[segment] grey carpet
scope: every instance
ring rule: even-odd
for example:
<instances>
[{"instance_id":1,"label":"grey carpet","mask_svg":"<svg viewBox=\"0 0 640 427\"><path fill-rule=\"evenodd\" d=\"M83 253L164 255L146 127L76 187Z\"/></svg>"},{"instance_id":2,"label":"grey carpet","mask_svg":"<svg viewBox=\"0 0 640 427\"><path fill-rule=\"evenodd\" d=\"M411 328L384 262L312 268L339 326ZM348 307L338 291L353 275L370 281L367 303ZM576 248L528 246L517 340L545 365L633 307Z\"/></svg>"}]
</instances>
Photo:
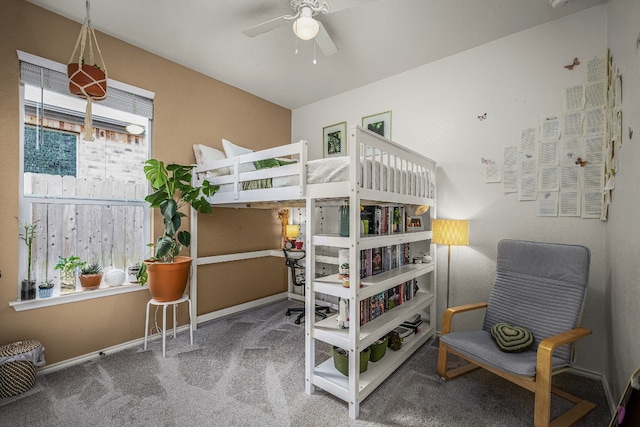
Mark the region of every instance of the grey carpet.
<instances>
[{"instance_id":1,"label":"grey carpet","mask_svg":"<svg viewBox=\"0 0 640 427\"><path fill-rule=\"evenodd\" d=\"M188 332L181 332L176 339L167 339L167 357L162 359L161 340L152 341L148 351L133 347L96 360L38 377L36 387L22 395L0 401L0 424L10 426L271 426L526 426L532 424L533 394L487 372L476 371L450 382L443 381L436 373L437 348L430 341L424 345L375 391L361 403L359 420L350 420L346 403L319 389L312 396L304 392L304 325L294 325L293 318L284 316L285 308L295 303L283 301L200 325L194 336L194 346L189 345ZM602 386L598 381L570 374L562 374L555 379L555 384L596 403L599 407L582 421L578 426L605 426L610 418ZM565 401L553 397L553 413L567 406ZM318 344L320 359L330 357L330 347Z\"/></svg>"}]
</instances>

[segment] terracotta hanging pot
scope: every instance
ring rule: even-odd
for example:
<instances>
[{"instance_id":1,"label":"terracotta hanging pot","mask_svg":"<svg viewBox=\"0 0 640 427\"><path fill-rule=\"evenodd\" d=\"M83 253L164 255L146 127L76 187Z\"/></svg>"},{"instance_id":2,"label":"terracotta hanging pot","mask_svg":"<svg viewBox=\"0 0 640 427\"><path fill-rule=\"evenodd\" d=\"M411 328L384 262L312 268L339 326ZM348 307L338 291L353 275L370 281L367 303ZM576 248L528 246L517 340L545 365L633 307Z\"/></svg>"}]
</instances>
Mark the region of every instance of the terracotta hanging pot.
<instances>
[{"instance_id":1,"label":"terracotta hanging pot","mask_svg":"<svg viewBox=\"0 0 640 427\"><path fill-rule=\"evenodd\" d=\"M106 73L101 69L92 65L84 64L80 67L80 63L70 63L67 67L67 75L69 79L69 92L74 95L79 96L84 98L88 96L96 100L104 99L106 97L107 85Z\"/></svg>"},{"instance_id":2,"label":"terracotta hanging pot","mask_svg":"<svg viewBox=\"0 0 640 427\"><path fill-rule=\"evenodd\" d=\"M68 65L67 73L69 81L69 90L71 94L86 98L87 104L85 113L84 140L93 141L92 104L93 100L102 100L106 98L108 71L100 50L93 26L91 25L89 0L86 4L87 15L81 29ZM97 51L97 56L93 53Z\"/></svg>"},{"instance_id":3,"label":"terracotta hanging pot","mask_svg":"<svg viewBox=\"0 0 640 427\"><path fill-rule=\"evenodd\" d=\"M192 258L184 256L176 256L173 263L165 263L145 261L148 278L147 282L152 298L160 302L174 301L182 297L188 281Z\"/></svg>"}]
</instances>

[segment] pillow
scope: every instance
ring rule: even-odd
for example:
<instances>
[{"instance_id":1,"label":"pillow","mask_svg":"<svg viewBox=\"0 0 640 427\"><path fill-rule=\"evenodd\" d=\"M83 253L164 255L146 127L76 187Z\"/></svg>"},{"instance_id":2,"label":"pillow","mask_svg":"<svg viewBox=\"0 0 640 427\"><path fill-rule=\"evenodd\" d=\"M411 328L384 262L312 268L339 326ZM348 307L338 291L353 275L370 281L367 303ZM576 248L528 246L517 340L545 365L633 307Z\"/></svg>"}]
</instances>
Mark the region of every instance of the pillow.
<instances>
[{"instance_id":1,"label":"pillow","mask_svg":"<svg viewBox=\"0 0 640 427\"><path fill-rule=\"evenodd\" d=\"M201 144L194 144L193 149L197 165L199 165L226 158L225 153L220 150ZM230 172L228 166L223 168L217 169L211 171L207 171L207 174L215 176L228 175Z\"/></svg>"},{"instance_id":2,"label":"pillow","mask_svg":"<svg viewBox=\"0 0 640 427\"><path fill-rule=\"evenodd\" d=\"M254 152L254 151L234 144L226 139L222 139L222 144L227 157L230 158ZM244 163L239 165L239 172L247 172L257 170L252 163Z\"/></svg>"},{"instance_id":3,"label":"pillow","mask_svg":"<svg viewBox=\"0 0 640 427\"><path fill-rule=\"evenodd\" d=\"M297 160L293 159L281 158L266 158L268 159L259 160L252 162L257 170L276 167L280 166L284 166L292 164L297 163Z\"/></svg>"},{"instance_id":4,"label":"pillow","mask_svg":"<svg viewBox=\"0 0 640 427\"><path fill-rule=\"evenodd\" d=\"M274 159L279 163L279 166L284 166L297 163L297 160L293 159L285 158L278 158Z\"/></svg>"},{"instance_id":5,"label":"pillow","mask_svg":"<svg viewBox=\"0 0 640 427\"><path fill-rule=\"evenodd\" d=\"M257 170L271 168L280 166L280 164L278 160L274 158L269 158L265 159L259 160L253 162L254 166Z\"/></svg>"},{"instance_id":6,"label":"pillow","mask_svg":"<svg viewBox=\"0 0 640 427\"><path fill-rule=\"evenodd\" d=\"M505 352L520 352L525 350L532 346L534 341L533 336L530 331L525 328L508 324L509 323L496 323L491 329L491 334L500 349Z\"/></svg>"}]
</instances>

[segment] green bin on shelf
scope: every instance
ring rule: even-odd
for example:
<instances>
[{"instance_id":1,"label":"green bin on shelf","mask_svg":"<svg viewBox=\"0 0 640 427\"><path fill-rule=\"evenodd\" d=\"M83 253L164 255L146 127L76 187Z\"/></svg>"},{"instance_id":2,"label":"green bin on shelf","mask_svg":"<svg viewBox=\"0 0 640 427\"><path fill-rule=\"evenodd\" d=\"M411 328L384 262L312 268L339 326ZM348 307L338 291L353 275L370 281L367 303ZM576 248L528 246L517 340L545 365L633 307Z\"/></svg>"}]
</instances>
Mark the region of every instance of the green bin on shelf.
<instances>
[{"instance_id":1,"label":"green bin on shelf","mask_svg":"<svg viewBox=\"0 0 640 427\"><path fill-rule=\"evenodd\" d=\"M382 338L373 343L370 347L371 349L370 362L377 362L385 355L388 342L388 335L384 335L386 336Z\"/></svg>"},{"instance_id":2,"label":"green bin on shelf","mask_svg":"<svg viewBox=\"0 0 640 427\"><path fill-rule=\"evenodd\" d=\"M348 352L338 347L333 346L333 355L334 365L336 369L344 375L348 377L349 371L349 367ZM368 347L360 353L360 373L366 372L371 353L371 349L372 348Z\"/></svg>"}]
</instances>

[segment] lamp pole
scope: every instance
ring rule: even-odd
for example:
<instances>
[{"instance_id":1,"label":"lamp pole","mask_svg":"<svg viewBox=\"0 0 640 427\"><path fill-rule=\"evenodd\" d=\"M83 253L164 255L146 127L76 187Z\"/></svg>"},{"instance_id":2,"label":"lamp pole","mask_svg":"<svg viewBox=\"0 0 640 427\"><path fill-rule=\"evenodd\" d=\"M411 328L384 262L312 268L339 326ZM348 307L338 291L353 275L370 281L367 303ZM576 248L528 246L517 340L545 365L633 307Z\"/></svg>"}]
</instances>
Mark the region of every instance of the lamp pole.
<instances>
[{"instance_id":1,"label":"lamp pole","mask_svg":"<svg viewBox=\"0 0 640 427\"><path fill-rule=\"evenodd\" d=\"M447 279L446 300L446 308L449 308L450 304L450 273L451 267L450 269L451 263L451 245L448 245L448 252L447 267L448 265L447 274Z\"/></svg>"}]
</instances>

